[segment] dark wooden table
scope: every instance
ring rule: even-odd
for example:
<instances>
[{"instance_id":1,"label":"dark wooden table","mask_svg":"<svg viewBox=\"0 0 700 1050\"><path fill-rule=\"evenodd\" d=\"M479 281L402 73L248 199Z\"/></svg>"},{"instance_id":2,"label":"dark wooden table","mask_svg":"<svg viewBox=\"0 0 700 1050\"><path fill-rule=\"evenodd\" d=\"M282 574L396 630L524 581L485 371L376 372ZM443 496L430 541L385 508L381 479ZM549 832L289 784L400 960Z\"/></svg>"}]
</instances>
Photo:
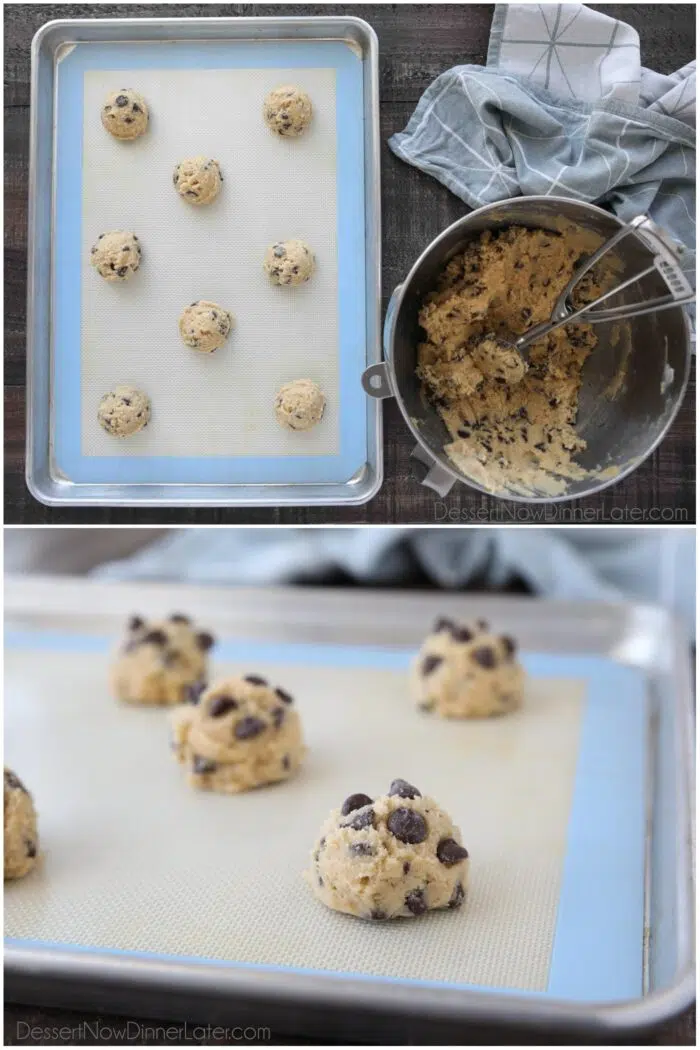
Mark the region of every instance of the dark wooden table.
<instances>
[{"instance_id":1,"label":"dark wooden table","mask_svg":"<svg viewBox=\"0 0 700 1050\"><path fill-rule=\"evenodd\" d=\"M372 502L360 508L187 510L46 508L31 499L24 482L26 212L27 208L30 42L37 29L51 18L279 14L280 7L259 5L63 5L5 5L5 289L5 520L9 523L131 523L146 524L265 523L429 523L542 522L611 523L651 521L690 523L695 521L694 379L674 427L656 453L630 477L601 495L576 502L532 508L491 499L458 484L446 500L449 517L432 492L419 484L416 464L410 458L413 441L393 401L384 405L385 483ZM378 33L380 46L383 236L383 301L404 277L424 246L469 209L435 180L398 160L385 144L391 134L404 128L421 94L439 73L458 63L484 63L493 8L487 4L352 6L352 13L369 21ZM632 24L640 33L644 63L653 69L668 73L695 57L695 6L690 4L593 5ZM347 13L344 7L284 5L284 15Z\"/></svg>"}]
</instances>

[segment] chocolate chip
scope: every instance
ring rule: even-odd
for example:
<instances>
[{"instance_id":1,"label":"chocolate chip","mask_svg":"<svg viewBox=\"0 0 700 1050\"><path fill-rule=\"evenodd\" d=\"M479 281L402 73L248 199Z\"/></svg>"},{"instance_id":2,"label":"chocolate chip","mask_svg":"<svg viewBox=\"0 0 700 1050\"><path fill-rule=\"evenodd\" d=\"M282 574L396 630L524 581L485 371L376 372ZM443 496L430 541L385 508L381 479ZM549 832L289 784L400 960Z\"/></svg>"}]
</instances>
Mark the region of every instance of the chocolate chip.
<instances>
[{"instance_id":1,"label":"chocolate chip","mask_svg":"<svg viewBox=\"0 0 700 1050\"><path fill-rule=\"evenodd\" d=\"M196 636L196 642L199 648L203 651L208 651L215 644L215 640L214 636L207 632L199 632Z\"/></svg>"},{"instance_id":2,"label":"chocolate chip","mask_svg":"<svg viewBox=\"0 0 700 1050\"><path fill-rule=\"evenodd\" d=\"M370 912L370 919L379 921L387 919L387 916L385 912L379 909L375 909Z\"/></svg>"},{"instance_id":3,"label":"chocolate chip","mask_svg":"<svg viewBox=\"0 0 700 1050\"><path fill-rule=\"evenodd\" d=\"M375 816L373 808L367 808L359 811L351 820L342 822L341 826L355 830L361 830L365 828L374 826L374 820Z\"/></svg>"},{"instance_id":4,"label":"chocolate chip","mask_svg":"<svg viewBox=\"0 0 700 1050\"><path fill-rule=\"evenodd\" d=\"M424 658L421 667L421 674L424 676L430 675L443 661L443 657L435 655L429 655Z\"/></svg>"},{"instance_id":5,"label":"chocolate chip","mask_svg":"<svg viewBox=\"0 0 700 1050\"><path fill-rule=\"evenodd\" d=\"M446 838L439 841L436 851L436 854L440 862L447 867L453 866L468 857L468 853L466 849L451 838Z\"/></svg>"},{"instance_id":6,"label":"chocolate chip","mask_svg":"<svg viewBox=\"0 0 700 1050\"><path fill-rule=\"evenodd\" d=\"M178 613L170 614L169 620L174 623L188 624L192 623L189 617L183 614Z\"/></svg>"},{"instance_id":7,"label":"chocolate chip","mask_svg":"<svg viewBox=\"0 0 700 1050\"><path fill-rule=\"evenodd\" d=\"M370 797L362 793L357 793L346 798L341 808L341 815L345 816L352 812L372 803L373 801Z\"/></svg>"},{"instance_id":8,"label":"chocolate chip","mask_svg":"<svg viewBox=\"0 0 700 1050\"><path fill-rule=\"evenodd\" d=\"M517 649L517 644L514 639L508 636L502 636L501 641L508 657L512 657L515 653Z\"/></svg>"},{"instance_id":9,"label":"chocolate chip","mask_svg":"<svg viewBox=\"0 0 700 1050\"><path fill-rule=\"evenodd\" d=\"M266 686L268 683L266 679L262 677L254 675L245 675L243 680L253 685Z\"/></svg>"},{"instance_id":10,"label":"chocolate chip","mask_svg":"<svg viewBox=\"0 0 700 1050\"><path fill-rule=\"evenodd\" d=\"M403 872L404 874L408 874L411 868L411 865L409 861L405 861L403 865Z\"/></svg>"},{"instance_id":11,"label":"chocolate chip","mask_svg":"<svg viewBox=\"0 0 700 1050\"><path fill-rule=\"evenodd\" d=\"M279 729L284 719L286 714L285 709L280 707L281 708L275 708L272 713L272 717L274 726Z\"/></svg>"},{"instance_id":12,"label":"chocolate chip","mask_svg":"<svg viewBox=\"0 0 700 1050\"><path fill-rule=\"evenodd\" d=\"M162 646L166 644L168 640L166 633L159 629L155 629L148 632L142 639L142 643L146 644L150 643L155 645Z\"/></svg>"},{"instance_id":13,"label":"chocolate chip","mask_svg":"<svg viewBox=\"0 0 700 1050\"><path fill-rule=\"evenodd\" d=\"M273 255L278 258L282 258L286 256L286 249L281 245L273 245Z\"/></svg>"},{"instance_id":14,"label":"chocolate chip","mask_svg":"<svg viewBox=\"0 0 700 1050\"><path fill-rule=\"evenodd\" d=\"M398 808L391 813L387 820L387 828L396 838L405 843L412 844L417 844L425 840L428 834L427 823L421 814L411 809L405 808Z\"/></svg>"},{"instance_id":15,"label":"chocolate chip","mask_svg":"<svg viewBox=\"0 0 700 1050\"><path fill-rule=\"evenodd\" d=\"M293 698L290 694L279 688L276 688L275 691L276 695L284 702L288 704L293 704Z\"/></svg>"},{"instance_id":16,"label":"chocolate chip","mask_svg":"<svg viewBox=\"0 0 700 1050\"><path fill-rule=\"evenodd\" d=\"M199 774L213 772L217 769L215 761L198 756L193 756L193 772Z\"/></svg>"},{"instance_id":17,"label":"chocolate chip","mask_svg":"<svg viewBox=\"0 0 700 1050\"><path fill-rule=\"evenodd\" d=\"M123 277L127 274L128 270L128 266L123 266L118 268L116 272L119 277Z\"/></svg>"},{"instance_id":18,"label":"chocolate chip","mask_svg":"<svg viewBox=\"0 0 700 1050\"><path fill-rule=\"evenodd\" d=\"M140 113L141 112L141 108L137 103L133 103L132 106L132 112L136 112Z\"/></svg>"},{"instance_id":19,"label":"chocolate chip","mask_svg":"<svg viewBox=\"0 0 700 1050\"><path fill-rule=\"evenodd\" d=\"M25 843L26 847L26 854L28 858L32 858L36 857L37 851L36 844L32 841L27 840Z\"/></svg>"},{"instance_id":20,"label":"chocolate chip","mask_svg":"<svg viewBox=\"0 0 700 1050\"><path fill-rule=\"evenodd\" d=\"M184 702L196 705L199 703L200 698L206 687L206 682L203 680L185 686L184 695Z\"/></svg>"},{"instance_id":21,"label":"chocolate chip","mask_svg":"<svg viewBox=\"0 0 700 1050\"><path fill-rule=\"evenodd\" d=\"M376 853L374 847L368 842L361 841L350 845L348 849L349 854L353 856L372 856Z\"/></svg>"},{"instance_id":22,"label":"chocolate chip","mask_svg":"<svg viewBox=\"0 0 700 1050\"><path fill-rule=\"evenodd\" d=\"M453 893L447 906L451 909L459 907L463 902L465 898L465 892L462 883L458 881L455 886Z\"/></svg>"},{"instance_id":23,"label":"chocolate chip","mask_svg":"<svg viewBox=\"0 0 700 1050\"><path fill-rule=\"evenodd\" d=\"M118 95L115 100L115 104L120 108L122 108L128 105L128 100L127 96L123 95Z\"/></svg>"},{"instance_id":24,"label":"chocolate chip","mask_svg":"<svg viewBox=\"0 0 700 1050\"><path fill-rule=\"evenodd\" d=\"M267 728L265 722L255 716L246 716L237 723L234 730L234 734L237 739L244 740L253 738L260 734Z\"/></svg>"},{"instance_id":25,"label":"chocolate chip","mask_svg":"<svg viewBox=\"0 0 700 1050\"><path fill-rule=\"evenodd\" d=\"M238 708L238 703L234 698L227 695L219 695L212 700L209 705L209 715L215 718L224 716L229 712Z\"/></svg>"},{"instance_id":26,"label":"chocolate chip","mask_svg":"<svg viewBox=\"0 0 700 1050\"><path fill-rule=\"evenodd\" d=\"M423 914L428 910L423 891L420 889L415 889L408 894L405 898L405 905L412 914L417 916Z\"/></svg>"},{"instance_id":27,"label":"chocolate chip","mask_svg":"<svg viewBox=\"0 0 700 1050\"><path fill-rule=\"evenodd\" d=\"M124 118L124 122L127 124L129 124L133 123L133 118L128 116Z\"/></svg>"},{"instance_id":28,"label":"chocolate chip","mask_svg":"<svg viewBox=\"0 0 700 1050\"><path fill-rule=\"evenodd\" d=\"M139 629L144 626L144 621L140 616L134 615L129 618L128 624L128 631L135 631Z\"/></svg>"},{"instance_id":29,"label":"chocolate chip","mask_svg":"<svg viewBox=\"0 0 700 1050\"><path fill-rule=\"evenodd\" d=\"M469 628L462 626L456 626L452 632L452 636L455 641L461 643L466 643L472 640L473 636L473 632Z\"/></svg>"},{"instance_id":30,"label":"chocolate chip","mask_svg":"<svg viewBox=\"0 0 700 1050\"><path fill-rule=\"evenodd\" d=\"M20 790L26 794L28 794L27 790L23 783L16 774L9 770L5 770L4 775L4 786L10 789Z\"/></svg>"},{"instance_id":31,"label":"chocolate chip","mask_svg":"<svg viewBox=\"0 0 700 1050\"><path fill-rule=\"evenodd\" d=\"M289 755L285 754L282 759L282 768L287 772L290 768L290 760Z\"/></svg>"},{"instance_id":32,"label":"chocolate chip","mask_svg":"<svg viewBox=\"0 0 700 1050\"><path fill-rule=\"evenodd\" d=\"M318 883L320 887L323 887L324 884L323 879L319 874L318 879Z\"/></svg>"},{"instance_id":33,"label":"chocolate chip","mask_svg":"<svg viewBox=\"0 0 700 1050\"><path fill-rule=\"evenodd\" d=\"M398 778L392 781L388 792L389 796L398 796L403 798L412 799L418 797L422 797L420 791L415 787L403 779Z\"/></svg>"},{"instance_id":34,"label":"chocolate chip","mask_svg":"<svg viewBox=\"0 0 700 1050\"><path fill-rule=\"evenodd\" d=\"M453 621L447 618L441 617L435 623L433 629L433 633L439 633L443 631L451 631L454 629L455 625Z\"/></svg>"},{"instance_id":35,"label":"chocolate chip","mask_svg":"<svg viewBox=\"0 0 700 1050\"><path fill-rule=\"evenodd\" d=\"M488 647L481 647L471 652L472 659L480 666L486 669L493 669L496 665L496 658L493 650Z\"/></svg>"}]
</instances>

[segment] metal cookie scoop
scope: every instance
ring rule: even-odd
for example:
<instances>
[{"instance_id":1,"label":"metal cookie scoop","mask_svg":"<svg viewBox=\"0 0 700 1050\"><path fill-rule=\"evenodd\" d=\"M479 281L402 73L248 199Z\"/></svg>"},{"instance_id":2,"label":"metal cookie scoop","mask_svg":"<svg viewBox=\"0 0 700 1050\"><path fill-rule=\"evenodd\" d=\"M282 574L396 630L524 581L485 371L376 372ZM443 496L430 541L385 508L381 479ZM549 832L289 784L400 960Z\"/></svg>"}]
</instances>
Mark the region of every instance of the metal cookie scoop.
<instances>
[{"instance_id":1,"label":"metal cookie scoop","mask_svg":"<svg viewBox=\"0 0 700 1050\"><path fill-rule=\"evenodd\" d=\"M515 350L527 361L527 348L550 332L578 318L592 324L622 320L695 302L695 294L679 265L684 249L678 245L655 223L648 216L638 216L608 239L577 269L557 300L549 320L534 326L521 336L510 339L502 333L487 336L485 342L495 341L502 355ZM585 274L618 243L633 233L655 254L652 264L578 310L574 309L571 300L572 291ZM658 272L668 287L670 293L648 301L600 310L597 306L654 271Z\"/></svg>"}]
</instances>

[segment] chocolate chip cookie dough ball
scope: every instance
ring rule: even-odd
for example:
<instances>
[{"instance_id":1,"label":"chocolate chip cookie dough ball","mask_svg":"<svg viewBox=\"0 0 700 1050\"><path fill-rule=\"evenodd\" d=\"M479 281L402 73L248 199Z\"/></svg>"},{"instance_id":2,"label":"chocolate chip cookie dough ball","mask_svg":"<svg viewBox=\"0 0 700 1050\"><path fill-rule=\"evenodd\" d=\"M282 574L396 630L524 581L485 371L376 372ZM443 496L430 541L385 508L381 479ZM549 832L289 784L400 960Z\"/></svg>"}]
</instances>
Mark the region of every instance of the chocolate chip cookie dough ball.
<instances>
[{"instance_id":1,"label":"chocolate chip cookie dough ball","mask_svg":"<svg viewBox=\"0 0 700 1050\"><path fill-rule=\"evenodd\" d=\"M318 424L323 417L326 401L324 394L316 383L309 379L299 379L284 385L278 392L275 399L275 414L280 425L287 429L298 431L309 430Z\"/></svg>"},{"instance_id":2,"label":"chocolate chip cookie dough ball","mask_svg":"<svg viewBox=\"0 0 700 1050\"><path fill-rule=\"evenodd\" d=\"M184 309L179 320L179 330L184 343L203 353L210 353L223 346L228 337L234 322L234 318L232 314L216 303L210 301L200 300L191 304Z\"/></svg>"},{"instance_id":3,"label":"chocolate chip cookie dough ball","mask_svg":"<svg viewBox=\"0 0 700 1050\"><path fill-rule=\"evenodd\" d=\"M126 385L118 385L102 397L98 410L98 420L103 429L108 433L117 437L126 437L138 432L146 426L150 420L151 410L150 400L146 394L136 388Z\"/></svg>"},{"instance_id":4,"label":"chocolate chip cookie dough ball","mask_svg":"<svg viewBox=\"0 0 700 1050\"><path fill-rule=\"evenodd\" d=\"M32 798L24 785L17 775L5 767L4 772L4 880L21 878L30 872L36 863L39 850L36 812Z\"/></svg>"},{"instance_id":5,"label":"chocolate chip cookie dough ball","mask_svg":"<svg viewBox=\"0 0 700 1050\"><path fill-rule=\"evenodd\" d=\"M249 675L242 678L234 677L220 681L193 699L194 703L177 709L172 716L172 747L178 762L185 767L188 784L194 788L232 794L290 778L299 770L304 754L300 719L293 706L293 698L285 691L275 687L258 675Z\"/></svg>"},{"instance_id":6,"label":"chocolate chip cookie dough ball","mask_svg":"<svg viewBox=\"0 0 700 1050\"><path fill-rule=\"evenodd\" d=\"M284 85L273 90L265 98L263 110L265 122L271 130L282 137L296 137L301 136L311 122L313 113L312 104L308 94L296 86Z\"/></svg>"},{"instance_id":7,"label":"chocolate chip cookie dough ball","mask_svg":"<svg viewBox=\"0 0 700 1050\"><path fill-rule=\"evenodd\" d=\"M315 269L315 258L309 247L302 240L293 239L286 241L274 243L267 249L263 264L264 270L272 283L278 285L293 286L300 285L309 281Z\"/></svg>"},{"instance_id":8,"label":"chocolate chip cookie dough ball","mask_svg":"<svg viewBox=\"0 0 700 1050\"><path fill-rule=\"evenodd\" d=\"M114 694L119 700L136 705L174 705L188 701L192 695L198 695L208 678L208 653L216 640L210 633L198 629L186 615L175 613L166 620L148 622L138 616L133 616L128 623L126 638L116 657L112 668L111 681Z\"/></svg>"},{"instance_id":9,"label":"chocolate chip cookie dough ball","mask_svg":"<svg viewBox=\"0 0 700 1050\"><path fill-rule=\"evenodd\" d=\"M187 202L195 206L204 205L212 202L219 194L223 180L218 161L201 156L183 160L175 168L173 175L173 183L180 196Z\"/></svg>"},{"instance_id":10,"label":"chocolate chip cookie dough ball","mask_svg":"<svg viewBox=\"0 0 700 1050\"><path fill-rule=\"evenodd\" d=\"M473 718L504 714L520 707L523 700L525 673L516 658L516 644L511 637L495 635L484 620L462 625L441 617L425 641L411 671L411 692L419 707L447 718Z\"/></svg>"},{"instance_id":11,"label":"chocolate chip cookie dough ball","mask_svg":"<svg viewBox=\"0 0 700 1050\"><path fill-rule=\"evenodd\" d=\"M144 134L147 130L149 117L147 104L141 95L132 89L121 89L110 94L103 105L101 115L103 126L114 137L121 140L133 140Z\"/></svg>"},{"instance_id":12,"label":"chocolate chip cookie dough ball","mask_svg":"<svg viewBox=\"0 0 700 1050\"><path fill-rule=\"evenodd\" d=\"M98 235L98 239L91 249L90 263L104 279L111 282L128 280L140 267L142 249L138 238L133 232L119 231L114 231Z\"/></svg>"},{"instance_id":13,"label":"chocolate chip cookie dough ball","mask_svg":"<svg viewBox=\"0 0 700 1050\"><path fill-rule=\"evenodd\" d=\"M305 876L315 895L331 909L370 920L420 916L430 910L459 907L464 900L468 876L468 853L461 843L461 833L446 812L430 797L422 797L419 790L404 780L399 779L392 782L388 793L374 800L362 793L351 795L339 809L333 811L324 824L312 853L312 866Z\"/></svg>"}]
</instances>

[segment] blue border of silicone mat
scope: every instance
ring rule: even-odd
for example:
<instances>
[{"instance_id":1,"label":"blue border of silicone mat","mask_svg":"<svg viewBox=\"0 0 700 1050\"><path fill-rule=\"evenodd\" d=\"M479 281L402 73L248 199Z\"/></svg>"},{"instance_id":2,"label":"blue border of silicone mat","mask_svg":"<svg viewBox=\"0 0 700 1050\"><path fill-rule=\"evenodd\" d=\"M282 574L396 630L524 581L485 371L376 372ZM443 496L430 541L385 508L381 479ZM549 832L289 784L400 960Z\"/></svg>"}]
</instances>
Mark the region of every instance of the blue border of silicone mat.
<instances>
[{"instance_id":1,"label":"blue border of silicone mat","mask_svg":"<svg viewBox=\"0 0 700 1050\"><path fill-rule=\"evenodd\" d=\"M64 944L56 945L24 939L6 938L7 945L57 948L177 962L362 979L412 985L449 988L583 1002L613 1002L642 996L645 851L646 753L648 710L644 673L600 657L526 653L521 657L528 673L535 678L573 678L586 680L587 691L550 969L548 986L545 992L446 982L380 977L373 975L312 970ZM259 662L348 668L370 666L393 670L407 669L413 652L356 646L221 641L214 650L218 658L252 665ZM5 637L5 647L108 653L112 639L47 631L8 631Z\"/></svg>"},{"instance_id":2,"label":"blue border of silicone mat","mask_svg":"<svg viewBox=\"0 0 700 1050\"><path fill-rule=\"evenodd\" d=\"M327 40L311 43L213 42L199 43L139 44L138 48L117 44L80 45L57 65L57 141L55 258L54 309L53 411L54 454L57 470L76 483L209 483L234 484L345 483L364 465L367 455L366 397L360 383L366 360L364 177L363 61L344 44ZM83 72L92 69L187 68L322 68L336 68L337 225L339 376L339 453L332 455L236 456L203 457L84 456L81 447L81 235L82 214Z\"/></svg>"}]
</instances>

